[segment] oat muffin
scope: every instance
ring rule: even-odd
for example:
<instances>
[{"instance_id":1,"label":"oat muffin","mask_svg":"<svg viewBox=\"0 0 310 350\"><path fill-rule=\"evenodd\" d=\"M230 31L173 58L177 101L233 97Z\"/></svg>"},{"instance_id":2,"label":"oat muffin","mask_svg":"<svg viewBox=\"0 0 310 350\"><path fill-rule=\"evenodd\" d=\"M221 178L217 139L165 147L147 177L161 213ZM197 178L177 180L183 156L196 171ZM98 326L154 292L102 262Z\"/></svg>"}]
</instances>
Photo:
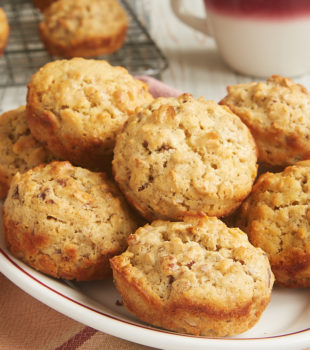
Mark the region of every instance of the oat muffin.
<instances>
[{"instance_id":1,"label":"oat muffin","mask_svg":"<svg viewBox=\"0 0 310 350\"><path fill-rule=\"evenodd\" d=\"M0 198L4 198L7 194L11 180L17 172L23 173L29 169L42 163L48 163L56 158L32 136L28 127L26 120L25 106L22 106L16 109L6 112L0 115Z\"/></svg>"},{"instance_id":2,"label":"oat muffin","mask_svg":"<svg viewBox=\"0 0 310 350\"><path fill-rule=\"evenodd\" d=\"M27 102L27 120L32 133L39 141L46 143L49 150L60 158L68 160L74 164L94 169L100 169L111 162L116 135L121 129L128 117L135 112L136 107L149 102L153 99L149 92L146 84L133 78L124 67L114 67L104 60L88 60L81 58L76 58L69 60L59 60L46 64L33 75L28 85Z\"/></svg>"},{"instance_id":3,"label":"oat muffin","mask_svg":"<svg viewBox=\"0 0 310 350\"><path fill-rule=\"evenodd\" d=\"M44 12L44 17L39 26L39 30L40 36L47 50L51 55L61 57L93 57L105 54L110 54L120 49L124 42L126 36L128 25L128 18L126 13L117 0L58 0L50 5Z\"/></svg>"},{"instance_id":4,"label":"oat muffin","mask_svg":"<svg viewBox=\"0 0 310 350\"><path fill-rule=\"evenodd\" d=\"M260 177L255 185L251 194L243 204L240 211L239 224L242 229L248 233L249 238L253 245L262 248L268 256L277 282L282 285L289 287L306 287L310 286L310 160L305 160L288 167L282 173L265 173Z\"/></svg>"},{"instance_id":5,"label":"oat muffin","mask_svg":"<svg viewBox=\"0 0 310 350\"><path fill-rule=\"evenodd\" d=\"M188 217L182 222L156 221L138 229L128 240L129 246L125 253L110 260L116 285L123 298L124 305L134 314L142 320L156 326L179 332L207 336L229 336L246 331L256 323L269 302L274 279L267 257L262 250L251 245L245 233L236 228L229 229L223 222L214 217Z\"/></svg>"},{"instance_id":6,"label":"oat muffin","mask_svg":"<svg viewBox=\"0 0 310 350\"><path fill-rule=\"evenodd\" d=\"M110 258L126 249L128 235L136 230L137 225L127 205L116 186L104 173L94 173L82 168L74 167L68 162L52 162L45 166L41 165L28 171L22 175L18 173L13 178L9 192L3 206L3 218L4 234L7 245L12 254L34 268L40 271L57 278L74 279L81 281L99 279L107 277L111 271L109 263Z\"/></svg>"},{"instance_id":7,"label":"oat muffin","mask_svg":"<svg viewBox=\"0 0 310 350\"><path fill-rule=\"evenodd\" d=\"M34 6L37 8L41 11L42 11L42 12L54 2L57 0L32 0Z\"/></svg>"},{"instance_id":8,"label":"oat muffin","mask_svg":"<svg viewBox=\"0 0 310 350\"><path fill-rule=\"evenodd\" d=\"M8 39L10 30L6 15L3 9L0 6L0 55L2 55L5 48L7 44Z\"/></svg>"},{"instance_id":9,"label":"oat muffin","mask_svg":"<svg viewBox=\"0 0 310 350\"><path fill-rule=\"evenodd\" d=\"M289 79L278 76L273 76L265 82L252 82L243 84L233 85L227 88L228 94L220 103L229 106L233 112L237 114L250 129L258 146L258 161L273 166L284 166L291 165L302 159L310 159L310 95L305 88Z\"/></svg>"},{"instance_id":10,"label":"oat muffin","mask_svg":"<svg viewBox=\"0 0 310 350\"><path fill-rule=\"evenodd\" d=\"M220 106L212 101L207 101L202 98L196 100L189 94L184 94L176 98L159 98L145 108L141 108L128 122L118 137L114 151L113 170L116 181L127 198L140 212L147 220L160 219L177 219L188 213L196 213L202 211L211 216L226 216L236 209L250 191L257 171L256 160L256 147L252 137L246 125L226 107Z\"/></svg>"}]
</instances>

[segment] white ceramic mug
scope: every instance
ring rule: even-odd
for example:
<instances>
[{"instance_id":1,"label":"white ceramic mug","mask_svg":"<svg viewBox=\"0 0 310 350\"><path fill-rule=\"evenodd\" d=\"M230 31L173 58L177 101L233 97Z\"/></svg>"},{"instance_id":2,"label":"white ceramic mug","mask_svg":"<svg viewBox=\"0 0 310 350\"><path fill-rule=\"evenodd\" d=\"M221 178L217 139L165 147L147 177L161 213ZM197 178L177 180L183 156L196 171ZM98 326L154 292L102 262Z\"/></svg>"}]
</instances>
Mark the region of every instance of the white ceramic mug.
<instances>
[{"instance_id":1,"label":"white ceramic mug","mask_svg":"<svg viewBox=\"0 0 310 350\"><path fill-rule=\"evenodd\" d=\"M244 74L259 77L266 77L276 74L294 77L310 71L310 0L204 0L206 12L201 19L185 10L185 3L189 4L189 0L170 0L172 9L177 17L186 24L214 38L221 56L230 67L236 71Z\"/></svg>"}]
</instances>

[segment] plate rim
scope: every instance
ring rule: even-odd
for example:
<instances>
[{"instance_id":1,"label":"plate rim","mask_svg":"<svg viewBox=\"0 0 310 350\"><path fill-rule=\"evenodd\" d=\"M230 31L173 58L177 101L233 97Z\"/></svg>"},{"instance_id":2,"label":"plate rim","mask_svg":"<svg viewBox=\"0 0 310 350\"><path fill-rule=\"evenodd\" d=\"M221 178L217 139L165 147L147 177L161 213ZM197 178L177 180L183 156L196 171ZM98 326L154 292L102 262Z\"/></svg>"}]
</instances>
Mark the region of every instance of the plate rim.
<instances>
[{"instance_id":1,"label":"plate rim","mask_svg":"<svg viewBox=\"0 0 310 350\"><path fill-rule=\"evenodd\" d=\"M223 349L229 344L231 349L248 349L249 345L253 349L261 349L261 346L266 345L280 346L283 350L283 345L288 346L302 346L309 346L310 342L310 327L299 331L295 332L272 336L260 337L239 338L231 337L224 338L200 337L184 334L179 334L165 330L155 328L128 320L124 320L114 315L110 315L93 307L87 305L73 297L68 296L38 278L30 273L25 268L32 270L31 268L25 265L17 259L12 256L8 251L3 250L0 245L0 271L9 279L28 294L57 311L81 323L89 326L95 329L126 340L148 346L168 349L172 349L179 345L188 345L196 349L205 349L209 344L214 350ZM120 329L116 326L122 326L122 333L117 332ZM41 274L47 279L51 277ZM39 271L34 271L38 274L41 275ZM55 299L61 303L55 303ZM85 312L87 317L87 323L85 316ZM66 286L71 289L73 287Z\"/></svg>"}]
</instances>

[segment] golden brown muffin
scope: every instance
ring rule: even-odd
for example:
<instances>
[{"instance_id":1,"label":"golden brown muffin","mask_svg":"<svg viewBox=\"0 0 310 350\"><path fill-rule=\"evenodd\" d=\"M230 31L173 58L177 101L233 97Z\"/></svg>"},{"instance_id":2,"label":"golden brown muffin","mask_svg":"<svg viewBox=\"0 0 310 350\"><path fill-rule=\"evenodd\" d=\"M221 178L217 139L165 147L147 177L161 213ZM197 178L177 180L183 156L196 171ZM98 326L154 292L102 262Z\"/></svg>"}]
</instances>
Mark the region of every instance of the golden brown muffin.
<instances>
[{"instance_id":1,"label":"golden brown muffin","mask_svg":"<svg viewBox=\"0 0 310 350\"><path fill-rule=\"evenodd\" d=\"M153 325L182 333L207 336L229 336L246 331L257 322L269 301L274 280L267 257L262 250L251 245L245 233L235 228L230 229L218 219L213 217L186 217L183 222L156 221L137 230L128 240L129 246L126 252L111 259L111 265L116 286L121 294L125 306L140 319Z\"/></svg>"},{"instance_id":2,"label":"golden brown muffin","mask_svg":"<svg viewBox=\"0 0 310 350\"><path fill-rule=\"evenodd\" d=\"M101 169L110 164L116 136L129 116L135 112L136 107L153 100L145 83L135 79L122 67L114 67L104 60L88 60L81 58L75 58L70 60L60 60L48 63L35 73L28 85L27 102L27 120L32 133L40 141L47 144L47 148L58 157L68 160L74 164L93 169Z\"/></svg>"},{"instance_id":3,"label":"golden brown muffin","mask_svg":"<svg viewBox=\"0 0 310 350\"><path fill-rule=\"evenodd\" d=\"M226 216L236 209L251 190L257 172L256 159L256 147L253 139L246 125L226 107L220 106L212 101L207 101L202 98L196 100L188 93L175 98L159 98L149 105L140 109L138 113L129 119L123 130L118 137L114 151L113 168L114 176L122 191L130 202L145 217L149 220L158 219L177 219L188 213L196 213L202 211L211 216Z\"/></svg>"},{"instance_id":4,"label":"golden brown muffin","mask_svg":"<svg viewBox=\"0 0 310 350\"><path fill-rule=\"evenodd\" d=\"M220 103L229 106L233 112L237 114L250 129L258 146L258 158L259 162L266 163L272 166L280 166L284 167L296 163L297 161L310 158L310 95L305 88L289 79L278 76L273 76L265 82L253 82L242 84L227 86L228 94Z\"/></svg>"},{"instance_id":5,"label":"golden brown muffin","mask_svg":"<svg viewBox=\"0 0 310 350\"><path fill-rule=\"evenodd\" d=\"M0 6L0 55L2 55L5 48L7 44L9 36L10 30L6 15L3 9Z\"/></svg>"},{"instance_id":6,"label":"golden brown muffin","mask_svg":"<svg viewBox=\"0 0 310 350\"><path fill-rule=\"evenodd\" d=\"M50 5L44 12L44 17L39 26L39 30L41 38L48 52L54 56L63 57L93 57L105 54L110 54L120 49L124 42L126 36L128 25L128 18L126 13L117 0L58 0Z\"/></svg>"},{"instance_id":7,"label":"golden brown muffin","mask_svg":"<svg viewBox=\"0 0 310 350\"><path fill-rule=\"evenodd\" d=\"M288 167L282 173L265 173L260 177L255 185L251 194L241 206L240 216L238 221L241 228L247 233L252 244L263 249L268 256L277 282L282 285L293 288L298 287L306 287L310 286L310 160L305 160Z\"/></svg>"},{"instance_id":8,"label":"golden brown muffin","mask_svg":"<svg viewBox=\"0 0 310 350\"><path fill-rule=\"evenodd\" d=\"M48 163L56 158L32 136L28 127L26 120L25 106L22 106L16 109L6 112L0 115L0 198L4 198L7 194L11 180L17 172L23 173L29 169L42 163Z\"/></svg>"},{"instance_id":9,"label":"golden brown muffin","mask_svg":"<svg viewBox=\"0 0 310 350\"><path fill-rule=\"evenodd\" d=\"M41 11L42 11L42 12L54 2L57 0L31 0L33 1L33 5Z\"/></svg>"},{"instance_id":10,"label":"golden brown muffin","mask_svg":"<svg viewBox=\"0 0 310 350\"><path fill-rule=\"evenodd\" d=\"M4 234L7 245L12 254L34 268L56 278L75 279L79 281L106 278L111 273L109 258L126 250L128 235L136 230L137 225L125 201L114 183L103 173L94 173L82 168L74 167L68 162L53 162L45 166L41 165L22 174L17 173L13 179L8 195L3 206L3 216Z\"/></svg>"}]
</instances>

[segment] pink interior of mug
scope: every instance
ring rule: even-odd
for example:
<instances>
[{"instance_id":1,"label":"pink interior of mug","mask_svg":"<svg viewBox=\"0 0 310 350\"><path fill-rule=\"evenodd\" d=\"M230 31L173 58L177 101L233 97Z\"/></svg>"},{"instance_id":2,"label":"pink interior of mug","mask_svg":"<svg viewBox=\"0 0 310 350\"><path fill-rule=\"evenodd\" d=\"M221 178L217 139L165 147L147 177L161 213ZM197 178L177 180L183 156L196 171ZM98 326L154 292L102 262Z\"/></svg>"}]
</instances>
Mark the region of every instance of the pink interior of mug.
<instances>
[{"instance_id":1,"label":"pink interior of mug","mask_svg":"<svg viewBox=\"0 0 310 350\"><path fill-rule=\"evenodd\" d=\"M214 11L221 12L233 16L252 17L259 18L282 19L296 17L304 17L310 15L310 0L204 0L206 8L210 8Z\"/></svg>"}]
</instances>

